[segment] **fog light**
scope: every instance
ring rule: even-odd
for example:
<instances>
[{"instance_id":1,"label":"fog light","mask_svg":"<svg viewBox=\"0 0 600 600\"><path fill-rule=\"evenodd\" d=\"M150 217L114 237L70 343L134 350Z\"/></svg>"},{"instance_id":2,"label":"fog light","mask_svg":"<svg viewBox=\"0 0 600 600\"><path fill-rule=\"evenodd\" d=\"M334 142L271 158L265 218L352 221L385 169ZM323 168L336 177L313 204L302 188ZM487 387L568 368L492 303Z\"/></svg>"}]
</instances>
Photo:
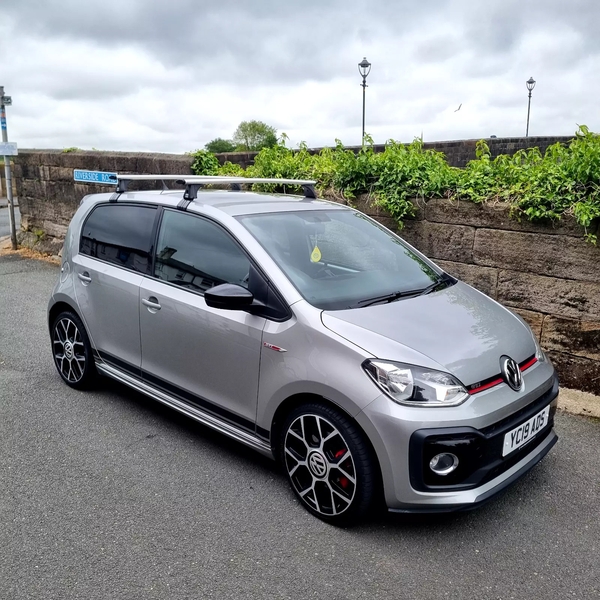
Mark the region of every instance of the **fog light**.
<instances>
[{"instance_id":1,"label":"fog light","mask_svg":"<svg viewBox=\"0 0 600 600\"><path fill-rule=\"evenodd\" d=\"M435 474L443 476L447 475L454 471L458 467L459 461L457 456L451 453L442 453L433 457L430 462L429 465L431 469Z\"/></svg>"}]
</instances>

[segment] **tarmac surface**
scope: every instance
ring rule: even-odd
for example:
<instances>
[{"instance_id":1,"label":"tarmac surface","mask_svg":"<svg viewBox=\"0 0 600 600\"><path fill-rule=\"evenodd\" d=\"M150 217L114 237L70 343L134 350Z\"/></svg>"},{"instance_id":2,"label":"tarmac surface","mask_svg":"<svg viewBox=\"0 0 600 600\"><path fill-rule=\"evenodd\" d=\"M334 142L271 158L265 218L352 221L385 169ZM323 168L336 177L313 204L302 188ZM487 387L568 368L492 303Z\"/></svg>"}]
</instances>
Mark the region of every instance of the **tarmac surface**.
<instances>
[{"instance_id":1,"label":"tarmac surface","mask_svg":"<svg viewBox=\"0 0 600 600\"><path fill-rule=\"evenodd\" d=\"M559 412L555 423L560 442L534 470L501 497L473 512L438 517L407 517L379 514L362 526L340 530L316 520L299 506L281 473L272 462L134 392L107 380L93 393L76 392L61 382L52 362L46 322L46 304L59 270L55 265L11 255L0 257L0 600L265 598L392 599L600 599L600 421Z\"/></svg>"},{"instance_id":2,"label":"tarmac surface","mask_svg":"<svg viewBox=\"0 0 600 600\"><path fill-rule=\"evenodd\" d=\"M0 238L10 235L9 214L8 206L6 198L0 198ZM14 205L15 214L16 228L18 232L20 224L20 215L18 205Z\"/></svg>"}]
</instances>

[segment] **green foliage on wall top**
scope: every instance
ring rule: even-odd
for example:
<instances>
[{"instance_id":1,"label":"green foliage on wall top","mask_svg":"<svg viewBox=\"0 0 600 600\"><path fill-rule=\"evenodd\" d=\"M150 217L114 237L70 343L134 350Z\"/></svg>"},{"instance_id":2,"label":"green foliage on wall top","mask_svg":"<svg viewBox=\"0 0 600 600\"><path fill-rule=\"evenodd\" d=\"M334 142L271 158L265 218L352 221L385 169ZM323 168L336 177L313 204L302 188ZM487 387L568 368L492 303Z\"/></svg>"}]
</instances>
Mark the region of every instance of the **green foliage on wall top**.
<instances>
[{"instance_id":1,"label":"green foliage on wall top","mask_svg":"<svg viewBox=\"0 0 600 600\"><path fill-rule=\"evenodd\" d=\"M573 140L567 145L557 143L549 147L542 156L538 148L522 150L511 156L502 154L493 160L485 140L478 141L475 160L470 161L464 169L448 166L444 153L425 149L420 138L407 145L391 140L387 143L384 152L375 153L372 140L367 135L365 146L356 153L345 148L338 139L334 148L325 148L317 154L311 154L303 143L297 151L286 146L287 137L283 135L275 146L260 150L253 165L244 170L230 163L220 167L206 157L206 151L197 151L192 169L196 174L232 174L253 177L315 179L320 191L329 191L351 199L359 194L370 193L379 205L393 215L400 224L415 212L414 199L438 197L467 200L478 203L497 201L509 203L513 217L537 221L557 221L564 215L573 215L586 230L594 219L600 218L600 135L593 133L585 126L580 126ZM275 190L275 186L259 186L266 191ZM588 234L586 238L596 244L596 236Z\"/></svg>"}]
</instances>

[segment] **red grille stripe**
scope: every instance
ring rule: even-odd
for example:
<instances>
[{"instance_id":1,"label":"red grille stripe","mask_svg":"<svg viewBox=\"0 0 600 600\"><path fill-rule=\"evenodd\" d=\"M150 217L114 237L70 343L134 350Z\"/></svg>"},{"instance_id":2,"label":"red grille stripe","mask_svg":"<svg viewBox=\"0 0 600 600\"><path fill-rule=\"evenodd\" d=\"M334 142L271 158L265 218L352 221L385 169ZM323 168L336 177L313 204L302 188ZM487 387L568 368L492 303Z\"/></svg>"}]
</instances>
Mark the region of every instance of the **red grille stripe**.
<instances>
[{"instance_id":1,"label":"red grille stripe","mask_svg":"<svg viewBox=\"0 0 600 600\"><path fill-rule=\"evenodd\" d=\"M533 358L524 364L520 365L520 370L523 371L527 370L529 368L535 364L538 360L536 357L533 357Z\"/></svg>"},{"instance_id":2,"label":"red grille stripe","mask_svg":"<svg viewBox=\"0 0 600 600\"><path fill-rule=\"evenodd\" d=\"M475 394L500 384L504 381L501 377L492 381L475 388L469 390L469 394Z\"/></svg>"}]
</instances>

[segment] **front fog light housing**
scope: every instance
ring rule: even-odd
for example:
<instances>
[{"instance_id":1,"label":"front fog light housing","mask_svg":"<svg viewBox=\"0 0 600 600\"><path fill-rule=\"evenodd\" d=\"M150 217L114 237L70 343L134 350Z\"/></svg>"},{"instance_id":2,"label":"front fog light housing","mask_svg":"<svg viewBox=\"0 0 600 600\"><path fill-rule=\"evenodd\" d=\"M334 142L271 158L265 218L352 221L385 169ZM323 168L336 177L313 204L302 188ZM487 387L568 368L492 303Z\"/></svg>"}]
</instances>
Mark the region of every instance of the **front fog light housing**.
<instances>
[{"instance_id":1,"label":"front fog light housing","mask_svg":"<svg viewBox=\"0 0 600 600\"><path fill-rule=\"evenodd\" d=\"M464 402L469 396L468 392L458 380L448 373L416 366L388 361L368 360L363 363L363 368L381 390L397 403L412 406L456 406Z\"/></svg>"},{"instance_id":2,"label":"front fog light housing","mask_svg":"<svg viewBox=\"0 0 600 600\"><path fill-rule=\"evenodd\" d=\"M458 457L454 454L450 453L442 453L435 456L431 459L429 464L430 468L436 475L445 476L453 472L458 467L459 461Z\"/></svg>"}]
</instances>

